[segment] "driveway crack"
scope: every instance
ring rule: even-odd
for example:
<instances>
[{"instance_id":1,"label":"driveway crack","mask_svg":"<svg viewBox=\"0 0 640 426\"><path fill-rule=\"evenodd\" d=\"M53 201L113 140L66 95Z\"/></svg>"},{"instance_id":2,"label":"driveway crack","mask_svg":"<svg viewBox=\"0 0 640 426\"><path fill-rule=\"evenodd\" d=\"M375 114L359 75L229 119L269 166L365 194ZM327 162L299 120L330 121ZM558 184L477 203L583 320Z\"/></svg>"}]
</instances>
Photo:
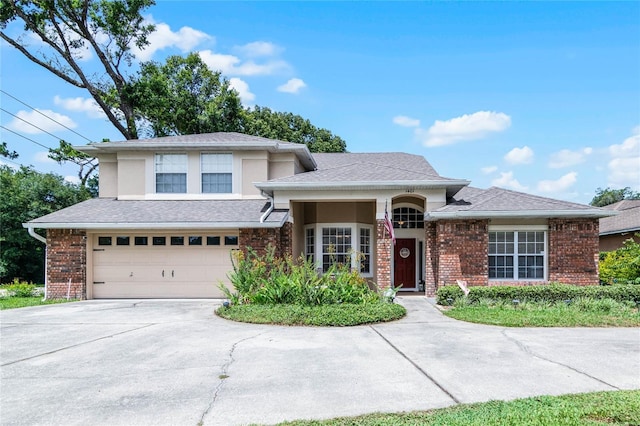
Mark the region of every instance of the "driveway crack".
<instances>
[{"instance_id":1,"label":"driveway crack","mask_svg":"<svg viewBox=\"0 0 640 426\"><path fill-rule=\"evenodd\" d=\"M377 334L390 346L399 354L415 367L418 371L434 384L444 393L450 398L458 405L462 402L457 398L448 390L427 372L423 369L396 346L382 334L373 326L368 326Z\"/></svg>"},{"instance_id":2,"label":"driveway crack","mask_svg":"<svg viewBox=\"0 0 640 426\"><path fill-rule=\"evenodd\" d=\"M146 328L157 324L151 323L142 326L127 330L115 333L109 335L86 341L75 344L39 354L5 363L0 365L2 367L10 365L29 360L43 356L52 354L87 344L121 335L127 333Z\"/></svg>"},{"instance_id":3,"label":"driveway crack","mask_svg":"<svg viewBox=\"0 0 640 426\"><path fill-rule=\"evenodd\" d=\"M211 410L216 402L225 382L228 377L227 373L230 367L234 363L235 359L233 356L237 346L241 343L255 338L265 333L262 332L255 335L244 338L235 342L231 347L228 354L228 358L227 362L222 365L219 376L219 382L215 388L211 399L207 407L201 415L200 420L197 424L197 426L201 426L204 425L204 420L207 415Z\"/></svg>"},{"instance_id":4,"label":"driveway crack","mask_svg":"<svg viewBox=\"0 0 640 426\"><path fill-rule=\"evenodd\" d=\"M620 388L605 381L569 365L554 360L535 353L530 348L520 341L514 337L507 334L507 330L502 330L501 333L509 340L513 342L523 351L529 355L535 358L554 364L561 366L592 379L612 388L616 390L620 390Z\"/></svg>"}]
</instances>

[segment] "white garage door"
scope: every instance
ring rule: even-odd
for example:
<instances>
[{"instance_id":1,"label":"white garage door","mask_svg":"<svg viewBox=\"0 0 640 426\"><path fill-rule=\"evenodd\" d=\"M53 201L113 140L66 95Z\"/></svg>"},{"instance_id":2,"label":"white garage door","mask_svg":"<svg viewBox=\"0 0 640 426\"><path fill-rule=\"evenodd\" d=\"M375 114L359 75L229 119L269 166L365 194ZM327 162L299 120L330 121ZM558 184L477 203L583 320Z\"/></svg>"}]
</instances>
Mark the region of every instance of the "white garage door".
<instances>
[{"instance_id":1,"label":"white garage door","mask_svg":"<svg viewBox=\"0 0 640 426\"><path fill-rule=\"evenodd\" d=\"M228 282L227 274L232 268L230 251L238 248L237 232L227 232L217 234L205 233L175 234L97 234L93 236L93 275L92 298L203 298L224 297L218 286L219 282Z\"/></svg>"}]
</instances>

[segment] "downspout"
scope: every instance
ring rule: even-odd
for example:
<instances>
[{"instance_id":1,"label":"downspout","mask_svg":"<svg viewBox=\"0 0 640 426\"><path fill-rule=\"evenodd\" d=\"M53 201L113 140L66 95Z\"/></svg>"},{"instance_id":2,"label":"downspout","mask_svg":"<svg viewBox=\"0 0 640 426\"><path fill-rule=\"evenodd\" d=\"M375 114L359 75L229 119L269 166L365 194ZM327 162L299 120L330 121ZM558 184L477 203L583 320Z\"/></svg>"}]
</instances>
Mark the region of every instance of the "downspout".
<instances>
[{"instance_id":1,"label":"downspout","mask_svg":"<svg viewBox=\"0 0 640 426\"><path fill-rule=\"evenodd\" d=\"M43 301L47 299L47 283L48 279L47 274L47 260L48 248L46 238L43 237L35 232L34 226L28 226L27 228L29 235L41 242L45 244L45 262L44 269L45 267L44 274L44 296Z\"/></svg>"},{"instance_id":2,"label":"downspout","mask_svg":"<svg viewBox=\"0 0 640 426\"><path fill-rule=\"evenodd\" d=\"M260 218L260 223L264 223L264 222L269 215L270 215L274 208L274 200L273 196L268 196L268 197L270 201L270 205L268 209L263 214ZM265 195L264 191L262 194Z\"/></svg>"}]
</instances>

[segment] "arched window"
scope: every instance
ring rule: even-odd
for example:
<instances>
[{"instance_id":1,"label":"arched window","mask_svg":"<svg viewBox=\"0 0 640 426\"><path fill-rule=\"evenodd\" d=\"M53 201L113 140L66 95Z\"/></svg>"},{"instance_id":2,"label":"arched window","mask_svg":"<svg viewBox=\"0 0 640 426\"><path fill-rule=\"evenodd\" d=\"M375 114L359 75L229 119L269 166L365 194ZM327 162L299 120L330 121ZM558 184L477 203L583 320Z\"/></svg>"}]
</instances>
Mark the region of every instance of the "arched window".
<instances>
[{"instance_id":1,"label":"arched window","mask_svg":"<svg viewBox=\"0 0 640 426\"><path fill-rule=\"evenodd\" d=\"M422 212L416 209L408 207L401 207L393 209L393 224L394 228L399 229L409 229L424 228L424 217Z\"/></svg>"}]
</instances>

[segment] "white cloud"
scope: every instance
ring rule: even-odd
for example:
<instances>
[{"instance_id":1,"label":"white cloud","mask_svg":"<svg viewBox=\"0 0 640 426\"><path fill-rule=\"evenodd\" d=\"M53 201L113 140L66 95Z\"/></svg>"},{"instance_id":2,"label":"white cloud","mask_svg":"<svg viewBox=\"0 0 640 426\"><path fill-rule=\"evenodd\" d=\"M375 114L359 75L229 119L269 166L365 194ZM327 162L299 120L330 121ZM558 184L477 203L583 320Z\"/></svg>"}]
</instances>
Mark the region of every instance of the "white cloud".
<instances>
[{"instance_id":1,"label":"white cloud","mask_svg":"<svg viewBox=\"0 0 640 426\"><path fill-rule=\"evenodd\" d=\"M50 163L55 163L55 161L48 157L49 153L48 151L39 151L34 154L34 161L40 163L47 163L52 164Z\"/></svg>"},{"instance_id":2,"label":"white cloud","mask_svg":"<svg viewBox=\"0 0 640 426\"><path fill-rule=\"evenodd\" d=\"M79 177L70 175L64 177L64 181L74 184L79 184L80 182L80 181Z\"/></svg>"},{"instance_id":3,"label":"white cloud","mask_svg":"<svg viewBox=\"0 0 640 426\"><path fill-rule=\"evenodd\" d=\"M182 53L192 51L198 45L205 41L214 39L206 33L187 26L183 26L176 32L172 31L168 24L155 22L152 16L146 16L145 23L155 25L155 31L148 36L149 44L142 50L135 46L131 47L132 52L138 60L143 61L150 60L157 51L163 49L171 47L177 47Z\"/></svg>"},{"instance_id":4,"label":"white cloud","mask_svg":"<svg viewBox=\"0 0 640 426\"><path fill-rule=\"evenodd\" d=\"M90 118L105 118L105 113L99 106L94 99L90 98L77 97L75 98L62 98L57 95L54 98L54 104L60 106L69 111L80 112L86 113Z\"/></svg>"},{"instance_id":5,"label":"white cloud","mask_svg":"<svg viewBox=\"0 0 640 426\"><path fill-rule=\"evenodd\" d=\"M240 54L247 57L252 57L273 56L281 52L283 49L276 45L272 43L263 41L257 41L246 44L242 46L237 46L233 49Z\"/></svg>"},{"instance_id":6,"label":"white cloud","mask_svg":"<svg viewBox=\"0 0 640 426\"><path fill-rule=\"evenodd\" d=\"M550 193L557 193L562 192L566 190L576 183L577 179L577 172L570 172L556 180L543 180L537 183L537 189L539 192Z\"/></svg>"},{"instance_id":7,"label":"white cloud","mask_svg":"<svg viewBox=\"0 0 640 426\"><path fill-rule=\"evenodd\" d=\"M277 88L278 91L286 93L297 94L302 88L306 87L306 83L302 79L296 78L292 78L282 85Z\"/></svg>"},{"instance_id":8,"label":"white cloud","mask_svg":"<svg viewBox=\"0 0 640 426\"><path fill-rule=\"evenodd\" d=\"M460 141L481 139L492 133L504 131L511 125L511 119L507 114L489 111L479 111L472 114L467 114L444 121L437 120L428 130L416 129L416 134L423 140L423 144L428 147L449 145Z\"/></svg>"},{"instance_id":9,"label":"white cloud","mask_svg":"<svg viewBox=\"0 0 640 426\"><path fill-rule=\"evenodd\" d=\"M550 159L548 165L549 168L563 168L568 167L579 164L584 162L589 155L593 152L593 148L587 147L580 150L573 151L566 149L551 154Z\"/></svg>"},{"instance_id":10,"label":"white cloud","mask_svg":"<svg viewBox=\"0 0 640 426\"><path fill-rule=\"evenodd\" d=\"M393 119L393 123L404 127L419 127L420 125L420 120L416 119L406 116L398 115L400 116L395 116Z\"/></svg>"},{"instance_id":11,"label":"white cloud","mask_svg":"<svg viewBox=\"0 0 640 426\"><path fill-rule=\"evenodd\" d=\"M514 148L504 156L504 160L508 163L513 165L522 164L528 164L533 161L534 153L532 149L527 146L520 148Z\"/></svg>"},{"instance_id":12,"label":"white cloud","mask_svg":"<svg viewBox=\"0 0 640 426\"><path fill-rule=\"evenodd\" d=\"M635 134L623 141L622 144L614 144L609 147L609 152L611 159L608 164L609 173L608 180L610 185L616 187L624 187L628 186L637 189L640 187L640 128L634 129Z\"/></svg>"},{"instance_id":13,"label":"white cloud","mask_svg":"<svg viewBox=\"0 0 640 426\"><path fill-rule=\"evenodd\" d=\"M484 174L491 174L497 171L499 167L495 166L489 166L481 168L481 172Z\"/></svg>"},{"instance_id":14,"label":"white cloud","mask_svg":"<svg viewBox=\"0 0 640 426\"><path fill-rule=\"evenodd\" d=\"M284 61L280 60L270 60L263 64L258 64L251 60L244 62L238 57L233 55L215 53L209 49L198 52L203 61L210 68L215 71L220 71L224 74L229 75L252 76L253 75L270 75L280 71L288 69L289 65Z\"/></svg>"},{"instance_id":15,"label":"white cloud","mask_svg":"<svg viewBox=\"0 0 640 426\"><path fill-rule=\"evenodd\" d=\"M22 110L15 115L19 118L14 118L7 126L9 129L28 134L38 134L46 132L53 132L66 130L64 126L68 128L76 128L77 124L69 117L55 112L51 110L42 110L38 109L29 112ZM58 124L52 120L56 121L63 125ZM39 127L39 129L33 126Z\"/></svg>"},{"instance_id":16,"label":"white cloud","mask_svg":"<svg viewBox=\"0 0 640 426\"><path fill-rule=\"evenodd\" d=\"M246 82L239 78L231 78L229 81L230 86L237 91L243 103L246 104L253 101L255 98L255 94L249 91L249 86Z\"/></svg>"},{"instance_id":17,"label":"white cloud","mask_svg":"<svg viewBox=\"0 0 640 426\"><path fill-rule=\"evenodd\" d=\"M523 191L527 190L527 187L520 184L518 180L513 177L513 172L501 172L500 177L492 180L492 185L501 187L510 188L520 191Z\"/></svg>"}]
</instances>

